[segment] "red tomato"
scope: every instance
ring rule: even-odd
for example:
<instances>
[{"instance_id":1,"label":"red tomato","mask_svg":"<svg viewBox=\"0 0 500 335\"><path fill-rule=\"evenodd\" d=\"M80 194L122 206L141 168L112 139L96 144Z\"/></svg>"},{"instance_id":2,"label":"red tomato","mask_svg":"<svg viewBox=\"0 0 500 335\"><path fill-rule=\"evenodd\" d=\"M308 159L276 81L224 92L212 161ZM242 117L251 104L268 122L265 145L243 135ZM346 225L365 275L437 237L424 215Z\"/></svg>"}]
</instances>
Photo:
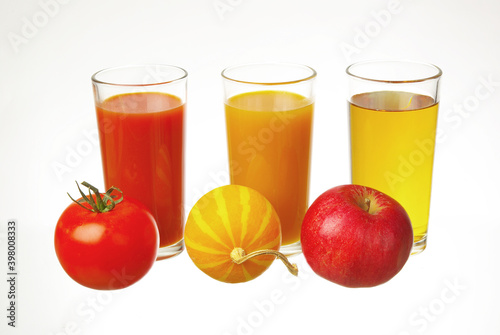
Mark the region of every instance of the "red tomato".
<instances>
[{"instance_id":1,"label":"red tomato","mask_svg":"<svg viewBox=\"0 0 500 335\"><path fill-rule=\"evenodd\" d=\"M159 246L159 234L155 220L146 207L134 199L124 196L122 201L116 204L114 208L105 212L95 212L82 208L81 205L91 210L91 205L84 202L80 205L74 202L67 207L58 220L55 232L55 250L60 263L68 275L77 282L89 288L104 290L119 289L132 285L144 276L154 264ZM96 202L96 194L91 198Z\"/></svg>"}]
</instances>

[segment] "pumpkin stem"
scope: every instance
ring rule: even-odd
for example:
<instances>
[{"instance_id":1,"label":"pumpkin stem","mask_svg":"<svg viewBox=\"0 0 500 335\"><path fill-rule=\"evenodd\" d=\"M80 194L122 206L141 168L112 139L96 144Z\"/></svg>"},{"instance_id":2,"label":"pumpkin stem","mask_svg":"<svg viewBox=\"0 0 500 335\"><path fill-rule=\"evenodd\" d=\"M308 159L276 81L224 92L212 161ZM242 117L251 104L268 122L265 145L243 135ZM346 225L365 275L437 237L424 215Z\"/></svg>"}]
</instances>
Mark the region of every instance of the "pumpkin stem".
<instances>
[{"instance_id":1,"label":"pumpkin stem","mask_svg":"<svg viewBox=\"0 0 500 335\"><path fill-rule=\"evenodd\" d=\"M275 250L269 249L255 251L248 254L241 248L238 247L233 249L233 250L230 254L232 261L237 264L240 264L253 257L261 255L273 255L280 259L287 267L290 273L297 277L298 273L298 268L296 264L290 263L286 257L281 253Z\"/></svg>"}]
</instances>

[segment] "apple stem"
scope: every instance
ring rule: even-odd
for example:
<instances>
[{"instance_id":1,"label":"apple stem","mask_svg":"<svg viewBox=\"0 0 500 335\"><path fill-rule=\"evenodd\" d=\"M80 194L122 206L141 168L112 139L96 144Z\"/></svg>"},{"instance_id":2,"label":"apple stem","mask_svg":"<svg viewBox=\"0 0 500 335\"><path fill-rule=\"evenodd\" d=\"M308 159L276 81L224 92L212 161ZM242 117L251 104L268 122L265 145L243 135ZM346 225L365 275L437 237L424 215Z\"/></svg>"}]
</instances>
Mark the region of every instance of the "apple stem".
<instances>
[{"instance_id":1,"label":"apple stem","mask_svg":"<svg viewBox=\"0 0 500 335\"><path fill-rule=\"evenodd\" d=\"M369 213L370 208L370 204L371 202L369 198L365 198L365 203L367 207L366 211Z\"/></svg>"},{"instance_id":2,"label":"apple stem","mask_svg":"<svg viewBox=\"0 0 500 335\"><path fill-rule=\"evenodd\" d=\"M240 264L253 257L261 255L273 255L280 259L287 267L290 273L297 277L298 274L298 268L296 264L290 263L286 257L281 253L275 250L265 249L267 250L260 250L252 252L247 255L243 248L236 247L238 248L234 248L230 255L231 258L234 263Z\"/></svg>"}]
</instances>

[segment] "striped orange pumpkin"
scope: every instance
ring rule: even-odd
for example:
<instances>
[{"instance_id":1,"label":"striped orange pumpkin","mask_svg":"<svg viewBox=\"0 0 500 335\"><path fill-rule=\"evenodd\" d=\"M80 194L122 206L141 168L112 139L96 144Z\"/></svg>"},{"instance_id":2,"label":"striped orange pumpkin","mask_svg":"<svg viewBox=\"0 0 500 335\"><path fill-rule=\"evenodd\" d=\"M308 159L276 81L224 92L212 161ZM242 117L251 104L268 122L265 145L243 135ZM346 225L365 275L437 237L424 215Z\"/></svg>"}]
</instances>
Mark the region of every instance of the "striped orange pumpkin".
<instances>
[{"instance_id":1,"label":"striped orange pumpkin","mask_svg":"<svg viewBox=\"0 0 500 335\"><path fill-rule=\"evenodd\" d=\"M233 283L244 282L254 279L265 271L277 256L281 244L281 231L279 219L275 210L268 200L258 192L247 187L236 185L229 185L214 189L199 199L190 212L185 226L184 239L188 254L197 267L211 277L223 282Z\"/></svg>"}]
</instances>

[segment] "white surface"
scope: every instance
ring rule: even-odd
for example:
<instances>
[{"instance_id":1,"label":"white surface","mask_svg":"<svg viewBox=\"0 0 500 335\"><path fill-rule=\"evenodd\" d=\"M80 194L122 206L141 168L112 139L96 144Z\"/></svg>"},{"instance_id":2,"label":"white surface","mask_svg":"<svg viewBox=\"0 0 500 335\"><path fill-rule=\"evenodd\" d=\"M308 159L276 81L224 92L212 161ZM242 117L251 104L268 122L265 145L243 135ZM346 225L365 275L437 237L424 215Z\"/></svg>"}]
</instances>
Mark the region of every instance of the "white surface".
<instances>
[{"instance_id":1,"label":"white surface","mask_svg":"<svg viewBox=\"0 0 500 335\"><path fill-rule=\"evenodd\" d=\"M13 217L19 221L19 247L18 328L6 326L7 284L0 279L0 334L8 334L238 334L373 334L396 335L433 334L500 334L497 241L500 231L499 157L500 47L498 40L500 3L493 0L471 1L389 0L337 1L244 0L164 1L71 0L54 8L54 0L1 1L0 20L0 223L0 270L6 274L5 223ZM101 68L132 63L163 63L181 66L189 72L186 166L186 208L190 208L203 193L227 182L227 161L220 71L227 66L254 61L279 61L305 63L318 71L310 201L330 187L349 182L349 164L345 68L353 61L385 57L418 60L438 64L444 71L439 121L440 134L436 154L428 250L410 259L402 271L388 283L372 289L345 289L311 274L302 256L294 258L301 270L299 279L291 279L278 261L267 272L253 282L237 285L218 283L199 271L185 253L173 259L156 263L148 276L127 290L104 293L87 289L73 282L60 267L53 248L53 231L59 215L69 202L65 191L75 191L74 180L86 180L103 186L90 76ZM24 25L35 20L41 27L23 32L29 35L17 48L8 40L15 34L22 37ZM387 7L394 12L380 24L374 17ZM57 161L69 169L59 177L53 170ZM348 44L358 48L349 58L340 50ZM215 5L225 4L231 8L220 16ZM362 40L358 31L368 29L372 37ZM489 77L495 85L484 86ZM268 307L263 313L255 304ZM79 150L81 158L70 156Z\"/></svg>"}]
</instances>

